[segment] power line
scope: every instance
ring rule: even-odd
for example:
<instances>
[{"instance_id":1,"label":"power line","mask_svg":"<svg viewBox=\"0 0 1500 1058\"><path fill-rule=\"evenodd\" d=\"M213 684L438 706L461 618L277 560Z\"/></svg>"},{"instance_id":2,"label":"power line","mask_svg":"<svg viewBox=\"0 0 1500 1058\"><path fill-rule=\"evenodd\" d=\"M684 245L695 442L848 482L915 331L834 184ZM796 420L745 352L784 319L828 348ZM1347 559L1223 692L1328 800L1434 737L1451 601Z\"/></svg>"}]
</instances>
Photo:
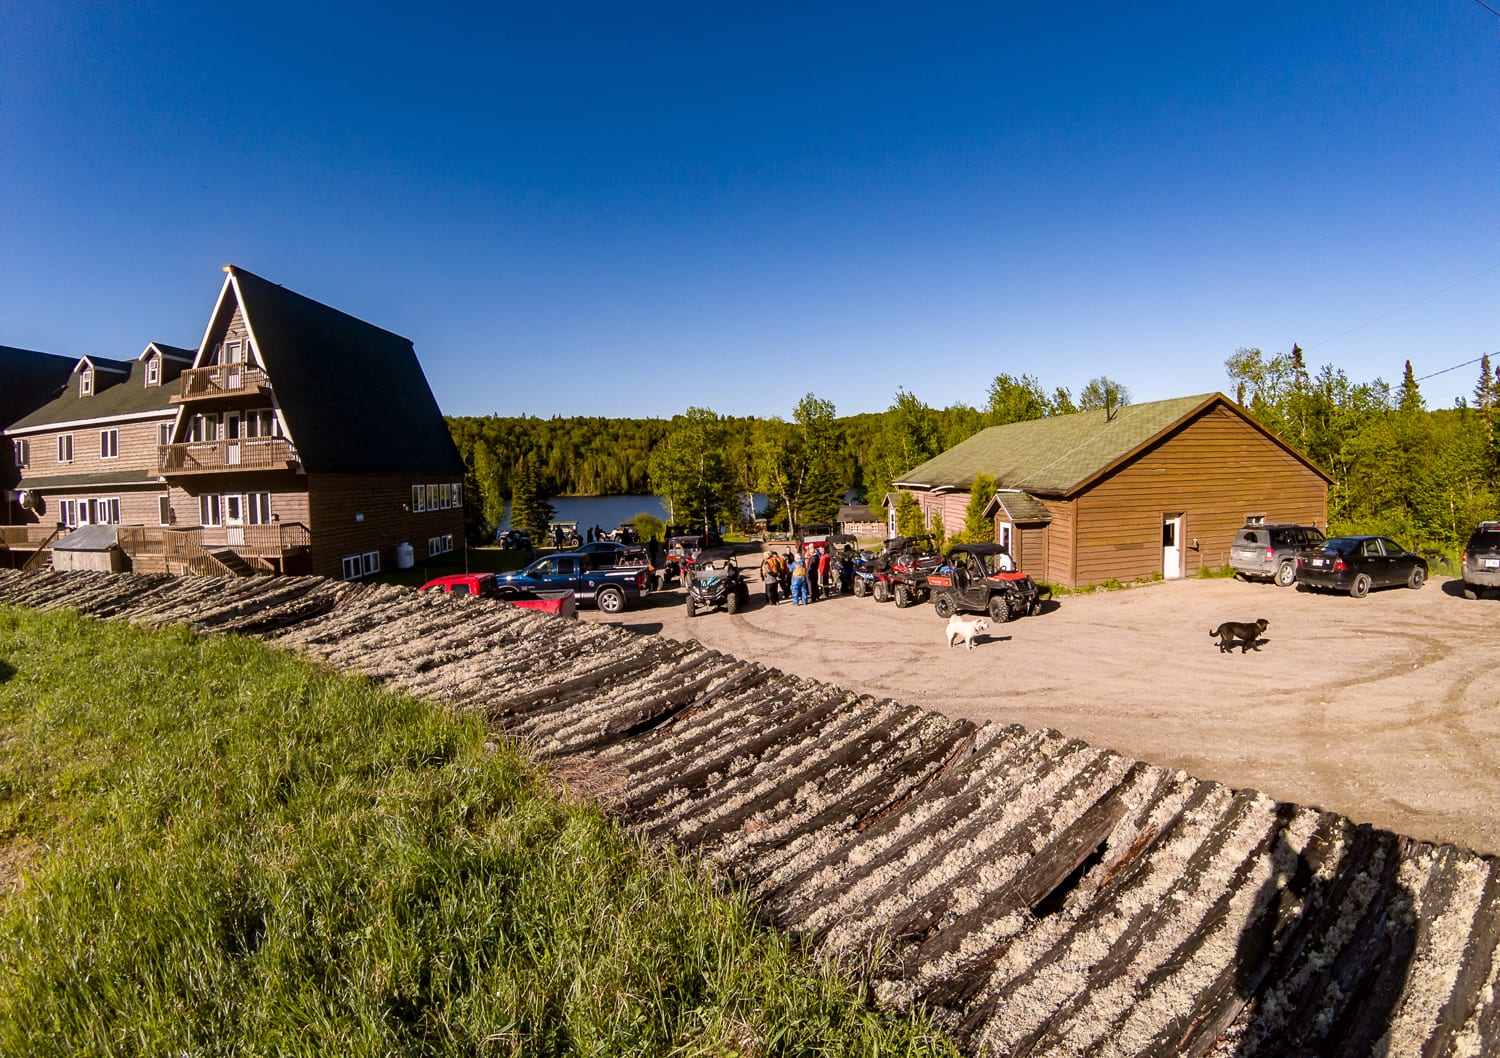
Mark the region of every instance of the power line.
<instances>
[{"instance_id":1,"label":"power line","mask_svg":"<svg viewBox=\"0 0 1500 1058\"><path fill-rule=\"evenodd\" d=\"M1416 378L1414 381L1418 382L1450 372L1466 366L1478 363L1490 354L1485 354L1468 361Z\"/></svg>"},{"instance_id":2,"label":"power line","mask_svg":"<svg viewBox=\"0 0 1500 1058\"><path fill-rule=\"evenodd\" d=\"M1483 276L1500 269L1500 261L1493 265L1433 293L1417 299L1333 336L1310 344L1306 349L1315 348L1332 342L1437 297Z\"/></svg>"},{"instance_id":3,"label":"power line","mask_svg":"<svg viewBox=\"0 0 1500 1058\"><path fill-rule=\"evenodd\" d=\"M1473 1L1486 10L1500 18L1500 11L1481 0L1475 0Z\"/></svg>"}]
</instances>

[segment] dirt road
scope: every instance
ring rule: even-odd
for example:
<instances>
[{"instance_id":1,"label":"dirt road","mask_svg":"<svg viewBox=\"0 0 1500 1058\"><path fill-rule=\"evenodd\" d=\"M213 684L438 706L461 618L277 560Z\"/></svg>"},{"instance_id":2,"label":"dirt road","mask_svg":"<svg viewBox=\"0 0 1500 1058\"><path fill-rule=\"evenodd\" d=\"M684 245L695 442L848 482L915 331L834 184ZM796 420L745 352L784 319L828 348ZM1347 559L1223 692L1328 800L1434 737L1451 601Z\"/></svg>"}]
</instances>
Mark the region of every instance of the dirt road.
<instances>
[{"instance_id":1,"label":"dirt road","mask_svg":"<svg viewBox=\"0 0 1500 1058\"><path fill-rule=\"evenodd\" d=\"M687 617L680 590L654 594L645 606L610 618L589 610L583 618L686 640L861 692L917 703L951 715L1051 728L1123 754L1346 816L1426 840L1455 842L1485 853L1500 853L1500 601L1464 601L1455 582L1436 578L1419 591L1391 588L1360 600L1222 579L1178 581L1119 591L1063 597L1044 614L994 627L971 652L943 645L944 624L927 604L903 610L847 595L804 607L765 606L757 576L751 571L753 602L748 612ZM1222 655L1207 631L1223 621L1261 618L1270 622L1259 651Z\"/></svg>"}]
</instances>

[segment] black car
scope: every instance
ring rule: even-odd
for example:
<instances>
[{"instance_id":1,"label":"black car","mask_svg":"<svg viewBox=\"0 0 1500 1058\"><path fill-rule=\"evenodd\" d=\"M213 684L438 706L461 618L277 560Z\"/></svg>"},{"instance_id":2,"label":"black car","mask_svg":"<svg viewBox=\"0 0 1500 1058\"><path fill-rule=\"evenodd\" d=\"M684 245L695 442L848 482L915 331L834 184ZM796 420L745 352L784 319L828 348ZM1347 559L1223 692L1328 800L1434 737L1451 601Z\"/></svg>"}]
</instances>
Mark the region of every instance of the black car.
<instances>
[{"instance_id":1,"label":"black car","mask_svg":"<svg viewBox=\"0 0 1500 1058\"><path fill-rule=\"evenodd\" d=\"M1297 581L1300 588L1316 588L1346 591L1354 598L1364 598L1372 588L1402 585L1415 589L1421 587L1428 575L1428 564L1424 558L1405 549L1390 539L1376 536L1342 536L1328 539L1320 546L1299 552L1297 559Z\"/></svg>"},{"instance_id":2,"label":"black car","mask_svg":"<svg viewBox=\"0 0 1500 1058\"><path fill-rule=\"evenodd\" d=\"M713 550L700 553L688 576L686 603L687 616L691 618L702 612L722 607L731 615L746 607L749 599L748 585L731 552L727 550Z\"/></svg>"},{"instance_id":3,"label":"black car","mask_svg":"<svg viewBox=\"0 0 1500 1058\"><path fill-rule=\"evenodd\" d=\"M1464 550L1462 559L1463 591L1466 598L1474 599L1484 592L1500 589L1500 521L1487 521L1481 523L1473 532Z\"/></svg>"}]
</instances>

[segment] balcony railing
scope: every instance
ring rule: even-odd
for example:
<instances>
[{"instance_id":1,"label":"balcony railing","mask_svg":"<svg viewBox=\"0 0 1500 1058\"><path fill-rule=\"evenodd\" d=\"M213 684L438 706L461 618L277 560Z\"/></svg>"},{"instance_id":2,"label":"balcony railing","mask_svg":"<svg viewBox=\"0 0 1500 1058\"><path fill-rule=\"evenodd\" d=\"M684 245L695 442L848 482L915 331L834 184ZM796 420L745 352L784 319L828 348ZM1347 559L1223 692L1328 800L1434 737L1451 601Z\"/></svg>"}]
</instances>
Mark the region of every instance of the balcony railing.
<instances>
[{"instance_id":1,"label":"balcony railing","mask_svg":"<svg viewBox=\"0 0 1500 1058\"><path fill-rule=\"evenodd\" d=\"M242 437L231 439L163 445L158 448L158 472L165 475L203 473L246 470L273 470L290 469L297 459L295 450L287 439L274 437Z\"/></svg>"},{"instance_id":2,"label":"balcony railing","mask_svg":"<svg viewBox=\"0 0 1500 1058\"><path fill-rule=\"evenodd\" d=\"M180 392L171 398L174 403L240 394L257 394L269 386L265 373L260 368L241 363L184 370L180 376Z\"/></svg>"}]
</instances>

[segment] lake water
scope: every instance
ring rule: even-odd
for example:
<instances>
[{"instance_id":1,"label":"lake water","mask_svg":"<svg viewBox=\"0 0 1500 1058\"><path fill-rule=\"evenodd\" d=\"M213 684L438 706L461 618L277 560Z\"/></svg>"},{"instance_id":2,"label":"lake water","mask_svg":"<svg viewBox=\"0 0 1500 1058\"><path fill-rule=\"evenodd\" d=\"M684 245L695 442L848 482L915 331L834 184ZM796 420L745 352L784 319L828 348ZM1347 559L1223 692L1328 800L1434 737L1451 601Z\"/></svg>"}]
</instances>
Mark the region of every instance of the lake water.
<instances>
[{"instance_id":1,"label":"lake water","mask_svg":"<svg viewBox=\"0 0 1500 1058\"><path fill-rule=\"evenodd\" d=\"M625 495L592 497L555 497L548 500L555 510L555 521L578 521L581 535L590 527L597 525L606 530L612 530L621 523L628 521L639 513L648 513L666 522L668 518L667 506L663 498L655 495ZM756 510L762 509L768 499L764 494L755 494ZM505 529L509 525L507 512Z\"/></svg>"}]
</instances>

